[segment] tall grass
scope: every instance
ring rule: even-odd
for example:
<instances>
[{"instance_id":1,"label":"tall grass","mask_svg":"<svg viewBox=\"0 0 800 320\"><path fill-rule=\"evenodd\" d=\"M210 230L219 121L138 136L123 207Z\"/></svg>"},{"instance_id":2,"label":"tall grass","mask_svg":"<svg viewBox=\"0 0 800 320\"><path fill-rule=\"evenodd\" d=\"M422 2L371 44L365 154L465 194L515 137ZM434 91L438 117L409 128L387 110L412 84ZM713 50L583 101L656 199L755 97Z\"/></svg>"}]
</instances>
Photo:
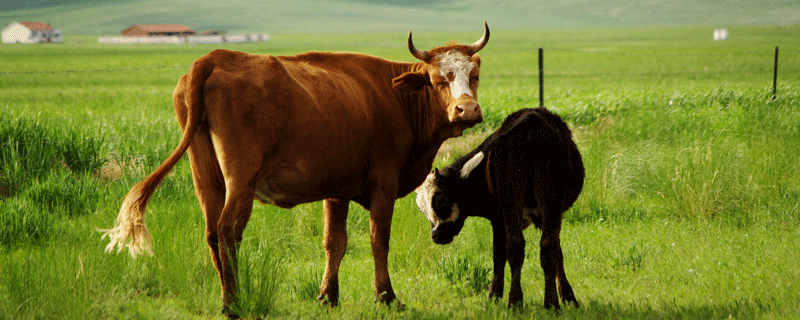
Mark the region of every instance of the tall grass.
<instances>
[{"instance_id":1,"label":"tall grass","mask_svg":"<svg viewBox=\"0 0 800 320\"><path fill-rule=\"evenodd\" d=\"M252 249L247 241L243 247L242 257L239 261L238 266L237 281L239 288L236 304L233 308L236 314L248 317L262 318L266 317L274 310L278 295L284 284L285 272L281 266L285 263L278 250L274 250L272 245L262 240Z\"/></svg>"},{"instance_id":2,"label":"tall grass","mask_svg":"<svg viewBox=\"0 0 800 320\"><path fill-rule=\"evenodd\" d=\"M52 236L64 232L61 225L64 219L93 213L102 191L91 175L106 162L102 151L103 139L96 137L86 137L79 129L69 128L57 129L43 125L34 119L10 119L7 113L0 117L0 192L0 209L3 213L0 217L0 244L5 248L22 243L42 243Z\"/></svg>"}]
</instances>

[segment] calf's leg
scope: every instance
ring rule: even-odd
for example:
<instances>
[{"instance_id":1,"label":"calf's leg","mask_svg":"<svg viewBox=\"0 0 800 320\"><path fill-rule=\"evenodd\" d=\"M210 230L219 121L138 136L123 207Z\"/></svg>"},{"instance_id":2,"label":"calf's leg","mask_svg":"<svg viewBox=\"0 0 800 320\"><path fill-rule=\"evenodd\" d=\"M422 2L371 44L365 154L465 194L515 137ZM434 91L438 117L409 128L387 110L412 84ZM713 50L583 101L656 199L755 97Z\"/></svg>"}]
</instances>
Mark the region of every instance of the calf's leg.
<instances>
[{"instance_id":1,"label":"calf's leg","mask_svg":"<svg viewBox=\"0 0 800 320\"><path fill-rule=\"evenodd\" d=\"M522 233L519 228L508 228L507 233L506 248L511 275L511 280L509 296L509 307L521 306L523 303L523 293L521 287L521 269L524 263L525 245L525 241Z\"/></svg>"},{"instance_id":2,"label":"calf's leg","mask_svg":"<svg viewBox=\"0 0 800 320\"><path fill-rule=\"evenodd\" d=\"M334 307L338 305L339 291L338 271L342 259L345 254L348 240L346 225L346 221L349 207L349 201L343 200L326 199L323 204L324 232L323 246L326 256L326 267L320 289L320 294L318 298L324 304Z\"/></svg>"},{"instance_id":3,"label":"calf's leg","mask_svg":"<svg viewBox=\"0 0 800 320\"><path fill-rule=\"evenodd\" d=\"M557 310L560 308L558 300L557 284L556 281L559 269L563 269L563 257L560 245L560 239L561 217L560 213L543 204L542 207L542 217L543 221L541 243L540 261L544 274L545 281L544 304L545 308L553 308Z\"/></svg>"},{"instance_id":4,"label":"calf's leg","mask_svg":"<svg viewBox=\"0 0 800 320\"><path fill-rule=\"evenodd\" d=\"M521 270L524 262L526 245L521 226L520 216L522 209L521 205L504 206L503 211L506 233L506 253L511 273L511 281L509 295L509 308L523 305L523 293L521 287Z\"/></svg>"},{"instance_id":5,"label":"calf's leg","mask_svg":"<svg viewBox=\"0 0 800 320\"><path fill-rule=\"evenodd\" d=\"M572 303L574 307L579 307L579 304L575 297L575 295L568 281L564 271L563 258L559 260L561 262L558 269L557 278L559 287L559 291L563 302L566 303ZM559 256L564 257L562 256L560 244L558 250Z\"/></svg>"},{"instance_id":6,"label":"calf's leg","mask_svg":"<svg viewBox=\"0 0 800 320\"><path fill-rule=\"evenodd\" d=\"M504 273L507 260L506 249L506 230L504 225L502 219L496 219L491 221L493 232L493 278L491 283L488 297L491 299L499 299L503 297L504 283Z\"/></svg>"}]
</instances>

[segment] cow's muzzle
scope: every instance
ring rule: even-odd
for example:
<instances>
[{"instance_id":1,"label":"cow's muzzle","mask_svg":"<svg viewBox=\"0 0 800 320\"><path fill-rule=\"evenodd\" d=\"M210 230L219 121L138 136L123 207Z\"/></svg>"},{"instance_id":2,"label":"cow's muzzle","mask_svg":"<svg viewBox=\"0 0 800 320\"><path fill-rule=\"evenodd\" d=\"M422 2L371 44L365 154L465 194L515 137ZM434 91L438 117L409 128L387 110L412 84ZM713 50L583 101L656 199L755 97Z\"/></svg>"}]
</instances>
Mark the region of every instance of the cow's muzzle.
<instances>
[{"instance_id":1,"label":"cow's muzzle","mask_svg":"<svg viewBox=\"0 0 800 320\"><path fill-rule=\"evenodd\" d=\"M483 118L480 106L474 99L459 99L453 109L449 120L453 123L457 122L466 124L469 127L478 123L482 122Z\"/></svg>"}]
</instances>

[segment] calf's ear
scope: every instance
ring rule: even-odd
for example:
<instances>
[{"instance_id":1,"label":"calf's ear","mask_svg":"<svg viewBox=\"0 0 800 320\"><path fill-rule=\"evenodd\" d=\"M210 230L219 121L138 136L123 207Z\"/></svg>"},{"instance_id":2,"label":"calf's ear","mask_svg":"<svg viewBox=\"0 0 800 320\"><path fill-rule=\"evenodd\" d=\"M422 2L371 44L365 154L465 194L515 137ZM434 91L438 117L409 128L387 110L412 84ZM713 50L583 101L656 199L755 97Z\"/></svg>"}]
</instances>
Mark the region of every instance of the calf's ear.
<instances>
[{"instance_id":1,"label":"calf's ear","mask_svg":"<svg viewBox=\"0 0 800 320\"><path fill-rule=\"evenodd\" d=\"M481 151L476 154L469 160L464 164L460 172L461 178L461 179L465 179L469 177L470 173L479 165L484 158L484 153Z\"/></svg>"},{"instance_id":2,"label":"calf's ear","mask_svg":"<svg viewBox=\"0 0 800 320\"><path fill-rule=\"evenodd\" d=\"M408 72L401 75L397 77L392 79L392 85L394 89L403 92L412 92L422 90L426 86L430 86L431 84L430 79L426 71L420 72Z\"/></svg>"}]
</instances>

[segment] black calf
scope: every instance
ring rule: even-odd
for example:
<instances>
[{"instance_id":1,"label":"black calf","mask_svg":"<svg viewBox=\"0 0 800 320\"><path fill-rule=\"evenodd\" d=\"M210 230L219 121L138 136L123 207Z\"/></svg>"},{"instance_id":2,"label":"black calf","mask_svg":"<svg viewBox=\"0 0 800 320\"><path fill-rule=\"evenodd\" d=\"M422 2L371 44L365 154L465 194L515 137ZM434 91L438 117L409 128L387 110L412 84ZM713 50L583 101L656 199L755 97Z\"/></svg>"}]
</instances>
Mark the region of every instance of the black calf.
<instances>
[{"instance_id":1,"label":"black calf","mask_svg":"<svg viewBox=\"0 0 800 320\"><path fill-rule=\"evenodd\" d=\"M564 271L560 235L562 214L571 207L582 190L585 172L580 154L572 139L570 130L559 116L543 108L519 110L508 116L500 128L486 139L480 146L441 171L436 169L417 190L417 205L431 223L433 241L438 244L449 244L460 231L467 216L480 216L490 220L493 230L494 275L489 293L490 298L500 298L503 294L505 262L509 263L512 276L509 298L509 306L521 305L523 298L520 281L526 243L521 231L532 224L542 230L540 260L545 278L545 307L559 309L557 288L563 301L578 304Z\"/></svg>"}]
</instances>

